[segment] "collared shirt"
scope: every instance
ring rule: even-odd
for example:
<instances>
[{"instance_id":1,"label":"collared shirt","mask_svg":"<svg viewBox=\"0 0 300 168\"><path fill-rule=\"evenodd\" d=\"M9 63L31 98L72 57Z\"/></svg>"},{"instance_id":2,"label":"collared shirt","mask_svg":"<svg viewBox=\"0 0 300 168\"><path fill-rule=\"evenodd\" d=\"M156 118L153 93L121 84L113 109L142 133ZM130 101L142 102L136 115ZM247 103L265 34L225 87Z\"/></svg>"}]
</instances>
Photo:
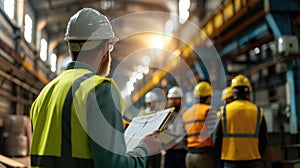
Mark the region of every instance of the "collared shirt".
<instances>
[{"instance_id":1,"label":"collared shirt","mask_svg":"<svg viewBox=\"0 0 300 168\"><path fill-rule=\"evenodd\" d=\"M68 66L67 64L66 70L73 69L82 68L87 69L98 75L99 75L98 73L93 67L86 63L77 61L73 61L69 63L68 62Z\"/></svg>"}]
</instances>

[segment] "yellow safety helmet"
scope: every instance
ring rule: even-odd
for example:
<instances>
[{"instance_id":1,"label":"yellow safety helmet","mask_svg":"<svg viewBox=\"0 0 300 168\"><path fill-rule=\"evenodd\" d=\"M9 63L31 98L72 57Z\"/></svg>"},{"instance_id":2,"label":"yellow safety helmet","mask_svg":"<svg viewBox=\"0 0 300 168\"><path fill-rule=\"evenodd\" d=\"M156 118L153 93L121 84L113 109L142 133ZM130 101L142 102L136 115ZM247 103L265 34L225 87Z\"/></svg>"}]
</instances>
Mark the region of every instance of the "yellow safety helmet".
<instances>
[{"instance_id":1,"label":"yellow safety helmet","mask_svg":"<svg viewBox=\"0 0 300 168\"><path fill-rule=\"evenodd\" d=\"M201 82L199 82L194 88L194 92L193 90L194 96L201 97L212 96L213 94L211 85L209 83L205 81Z\"/></svg>"},{"instance_id":2,"label":"yellow safety helmet","mask_svg":"<svg viewBox=\"0 0 300 168\"><path fill-rule=\"evenodd\" d=\"M227 98L233 97L232 88L230 87L228 87L223 90L221 99L224 100L229 99Z\"/></svg>"},{"instance_id":3,"label":"yellow safety helmet","mask_svg":"<svg viewBox=\"0 0 300 168\"><path fill-rule=\"evenodd\" d=\"M238 75L232 79L231 84L231 88L240 87L238 86L243 86L248 87L250 92L252 91L252 88L249 80L246 76L242 75Z\"/></svg>"}]
</instances>

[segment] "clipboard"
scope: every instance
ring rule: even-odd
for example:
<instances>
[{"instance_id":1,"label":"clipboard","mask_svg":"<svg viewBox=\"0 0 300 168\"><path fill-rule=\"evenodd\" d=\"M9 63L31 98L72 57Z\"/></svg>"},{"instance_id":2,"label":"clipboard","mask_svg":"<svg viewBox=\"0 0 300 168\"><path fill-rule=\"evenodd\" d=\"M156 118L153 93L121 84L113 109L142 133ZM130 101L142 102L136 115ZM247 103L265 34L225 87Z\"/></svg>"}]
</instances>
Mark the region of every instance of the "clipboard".
<instances>
[{"instance_id":1,"label":"clipboard","mask_svg":"<svg viewBox=\"0 0 300 168\"><path fill-rule=\"evenodd\" d=\"M173 113L175 108L173 107L167 109L151 113L133 118L133 119L127 128L124 133L125 142L127 147L127 152L133 150L140 142L145 136L150 134L157 130L163 131L161 130L163 130L170 119Z\"/></svg>"},{"instance_id":2,"label":"clipboard","mask_svg":"<svg viewBox=\"0 0 300 168\"><path fill-rule=\"evenodd\" d=\"M163 147L168 145L175 141L177 138L178 137L167 132L162 132L157 136L158 140L159 138L161 142Z\"/></svg>"}]
</instances>

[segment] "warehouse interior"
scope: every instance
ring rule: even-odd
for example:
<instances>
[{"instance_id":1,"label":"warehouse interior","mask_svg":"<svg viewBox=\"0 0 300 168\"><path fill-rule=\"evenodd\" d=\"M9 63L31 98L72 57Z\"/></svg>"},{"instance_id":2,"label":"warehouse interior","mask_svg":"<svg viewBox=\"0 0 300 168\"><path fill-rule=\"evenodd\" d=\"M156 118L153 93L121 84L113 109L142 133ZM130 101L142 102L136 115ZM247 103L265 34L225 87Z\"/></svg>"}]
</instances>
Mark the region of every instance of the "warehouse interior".
<instances>
[{"instance_id":1,"label":"warehouse interior","mask_svg":"<svg viewBox=\"0 0 300 168\"><path fill-rule=\"evenodd\" d=\"M251 98L255 103L264 108L268 128L269 142L267 150L263 160L266 167L300 167L300 49L300 1L294 0L136 0L0 0L0 141L0 162L9 167L29 167L29 151L31 132L29 115L31 105L43 87L63 71L71 60L64 36L68 20L76 11L84 7L89 7L97 9L111 20L113 28L120 41L115 44L112 54L112 67L110 77L115 78L127 106L125 113L129 118L137 114L135 109L143 107L145 93L154 88L165 89L176 83L182 85L187 92L191 90L194 83L200 80L209 79L214 85L216 96L220 96L221 91L236 74L245 74L251 81L253 91ZM186 98L187 105L192 100ZM215 104L220 106L220 101Z\"/></svg>"}]
</instances>

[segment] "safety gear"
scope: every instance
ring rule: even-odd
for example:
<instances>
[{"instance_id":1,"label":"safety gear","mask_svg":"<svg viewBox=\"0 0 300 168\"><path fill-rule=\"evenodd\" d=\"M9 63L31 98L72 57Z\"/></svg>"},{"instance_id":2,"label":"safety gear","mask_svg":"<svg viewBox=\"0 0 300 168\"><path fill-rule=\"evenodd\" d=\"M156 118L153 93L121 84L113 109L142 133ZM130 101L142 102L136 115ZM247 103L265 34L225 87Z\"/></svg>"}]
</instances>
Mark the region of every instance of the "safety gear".
<instances>
[{"instance_id":1,"label":"safety gear","mask_svg":"<svg viewBox=\"0 0 300 168\"><path fill-rule=\"evenodd\" d=\"M182 118L187 135L187 139L188 147L191 148L211 147L214 146L212 138L205 133L208 133L207 127L205 126L205 122L207 114L207 113L211 107L209 105L203 104L195 104L189 109L184 113ZM206 135L208 136L199 137L200 133Z\"/></svg>"},{"instance_id":2,"label":"safety gear","mask_svg":"<svg viewBox=\"0 0 300 168\"><path fill-rule=\"evenodd\" d=\"M98 40L109 40L109 43L115 43L119 40L118 39L114 34L111 24L107 17L103 15L98 11L94 9L90 8L83 8L71 17L68 23L66 31L65 38L63 38L67 41L78 40L91 41Z\"/></svg>"},{"instance_id":3,"label":"safety gear","mask_svg":"<svg viewBox=\"0 0 300 168\"><path fill-rule=\"evenodd\" d=\"M259 135L260 125L262 122L263 114L263 110L261 109L251 102L246 100L236 100L225 106L223 111L222 120L223 137L222 146L222 152L221 156L222 160L242 161L247 160L255 160L261 158L259 151Z\"/></svg>"},{"instance_id":4,"label":"safety gear","mask_svg":"<svg viewBox=\"0 0 300 168\"><path fill-rule=\"evenodd\" d=\"M177 86L175 86L171 88L168 92L167 98L181 98L182 96L182 90Z\"/></svg>"},{"instance_id":5,"label":"safety gear","mask_svg":"<svg viewBox=\"0 0 300 168\"><path fill-rule=\"evenodd\" d=\"M220 106L220 107L219 111L216 112L216 116L219 118L222 117L223 112L224 110L224 106Z\"/></svg>"},{"instance_id":6,"label":"safety gear","mask_svg":"<svg viewBox=\"0 0 300 168\"><path fill-rule=\"evenodd\" d=\"M150 103L154 101L157 101L158 99L157 95L155 95L157 94L151 91L149 92L145 95L145 103Z\"/></svg>"},{"instance_id":7,"label":"safety gear","mask_svg":"<svg viewBox=\"0 0 300 168\"><path fill-rule=\"evenodd\" d=\"M80 167L89 167L89 165L93 164L92 155L89 144L89 137L86 132L87 128L86 106L89 93L103 82L106 81L110 82L118 91L117 86L113 80L96 75L88 69L80 68L78 69L71 69L64 72L45 87L42 91L39 96L34 102L31 109L30 115L33 127L33 132L31 150L31 162L33 167L34 166L46 167L50 165L44 165L50 162L52 163L60 160L62 155L67 155L67 158L70 158L70 162L74 163L78 163L82 161L87 164ZM121 110L124 111L124 103L119 92L121 107ZM52 111L51 113L47 113L47 111Z\"/></svg>"},{"instance_id":8,"label":"safety gear","mask_svg":"<svg viewBox=\"0 0 300 168\"><path fill-rule=\"evenodd\" d=\"M234 88L240 86L248 87L250 93L252 90L252 89L249 79L243 75L238 75L232 79L231 84L231 88Z\"/></svg>"},{"instance_id":9,"label":"safety gear","mask_svg":"<svg viewBox=\"0 0 300 168\"><path fill-rule=\"evenodd\" d=\"M232 88L230 87L228 87L224 89L222 93L222 98L220 99L225 100L229 98L233 97Z\"/></svg>"},{"instance_id":10,"label":"safety gear","mask_svg":"<svg viewBox=\"0 0 300 168\"><path fill-rule=\"evenodd\" d=\"M195 97L203 97L212 96L213 94L211 85L208 82L204 81L203 82L199 82L194 88L194 91L193 92Z\"/></svg>"}]
</instances>

